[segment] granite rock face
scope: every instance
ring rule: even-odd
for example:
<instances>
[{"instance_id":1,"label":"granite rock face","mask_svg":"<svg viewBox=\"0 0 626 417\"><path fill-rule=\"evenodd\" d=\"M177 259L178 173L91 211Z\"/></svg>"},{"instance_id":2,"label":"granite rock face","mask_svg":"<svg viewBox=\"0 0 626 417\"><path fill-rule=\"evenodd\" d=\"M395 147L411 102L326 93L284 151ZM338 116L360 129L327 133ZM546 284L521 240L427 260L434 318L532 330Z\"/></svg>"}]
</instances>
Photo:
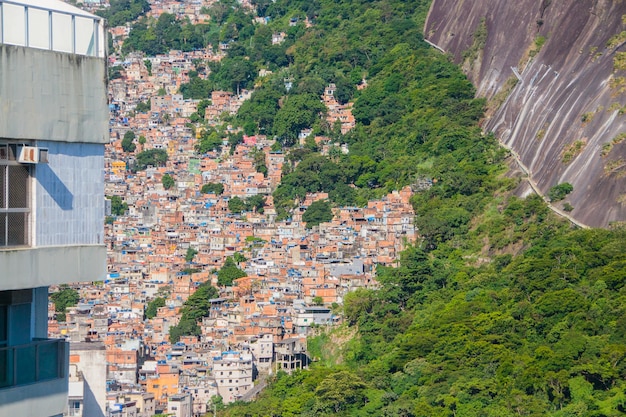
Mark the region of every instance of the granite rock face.
<instances>
[{"instance_id":1,"label":"granite rock face","mask_svg":"<svg viewBox=\"0 0 626 417\"><path fill-rule=\"evenodd\" d=\"M626 2L603 0L569 0L551 1L519 0L515 2L504 0L433 0L424 31L425 38L452 56L463 68L476 87L478 95L489 99L491 108L483 125L485 131L492 131L506 145L514 150L529 170L533 179L545 194L555 184L570 182L575 190L560 204L567 203L574 207L570 215L588 226L607 227L611 222L626 221L626 19Z\"/></svg>"}]
</instances>

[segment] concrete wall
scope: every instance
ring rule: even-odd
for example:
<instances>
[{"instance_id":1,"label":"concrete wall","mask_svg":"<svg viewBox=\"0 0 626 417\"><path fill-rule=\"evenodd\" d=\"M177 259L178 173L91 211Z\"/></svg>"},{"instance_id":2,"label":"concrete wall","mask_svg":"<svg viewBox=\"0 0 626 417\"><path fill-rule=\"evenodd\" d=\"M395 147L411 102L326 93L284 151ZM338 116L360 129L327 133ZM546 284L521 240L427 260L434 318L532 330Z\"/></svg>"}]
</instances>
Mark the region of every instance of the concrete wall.
<instances>
[{"instance_id":1,"label":"concrete wall","mask_svg":"<svg viewBox=\"0 0 626 417\"><path fill-rule=\"evenodd\" d=\"M106 271L106 247L102 245L78 245L74 246L55 246L40 248L21 248L0 250L0 290L10 290L41 287L56 284L86 281L96 281L105 279Z\"/></svg>"},{"instance_id":2,"label":"concrete wall","mask_svg":"<svg viewBox=\"0 0 626 417\"><path fill-rule=\"evenodd\" d=\"M66 245L104 245L104 146L96 144L64 143L38 140L37 145L49 149L49 164L36 164L35 171L35 225L34 242L35 247Z\"/></svg>"},{"instance_id":3,"label":"concrete wall","mask_svg":"<svg viewBox=\"0 0 626 417\"><path fill-rule=\"evenodd\" d=\"M106 351L103 343L97 342L70 343L70 355L78 355L80 359L76 363L78 370L82 372L84 380L84 384L83 415L87 417L103 417L107 415L106 408Z\"/></svg>"},{"instance_id":4,"label":"concrete wall","mask_svg":"<svg viewBox=\"0 0 626 417\"><path fill-rule=\"evenodd\" d=\"M108 143L108 115L106 87L106 61L102 59L8 45L0 45L0 108L2 112L0 119L0 137L15 139L45 139L54 141L100 143Z\"/></svg>"}]
</instances>

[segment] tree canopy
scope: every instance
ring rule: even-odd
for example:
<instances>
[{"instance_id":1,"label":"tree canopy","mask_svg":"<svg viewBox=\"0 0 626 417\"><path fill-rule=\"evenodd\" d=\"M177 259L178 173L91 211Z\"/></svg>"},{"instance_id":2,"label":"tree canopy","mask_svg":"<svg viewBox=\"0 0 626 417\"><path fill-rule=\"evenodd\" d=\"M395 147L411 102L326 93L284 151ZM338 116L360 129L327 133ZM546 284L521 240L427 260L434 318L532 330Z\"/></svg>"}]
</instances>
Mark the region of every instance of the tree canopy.
<instances>
[{"instance_id":1,"label":"tree canopy","mask_svg":"<svg viewBox=\"0 0 626 417\"><path fill-rule=\"evenodd\" d=\"M77 291L71 288L64 284L58 291L51 294L50 297L55 306L55 309L57 320L61 322L66 320L66 311L67 307L71 307L76 305L79 300L79 295Z\"/></svg>"},{"instance_id":2,"label":"tree canopy","mask_svg":"<svg viewBox=\"0 0 626 417\"><path fill-rule=\"evenodd\" d=\"M306 222L306 228L309 229L322 223L332 221L333 215L330 204L326 201L322 200L319 200L314 202L307 208L302 217L303 221Z\"/></svg>"},{"instance_id":3,"label":"tree canopy","mask_svg":"<svg viewBox=\"0 0 626 417\"><path fill-rule=\"evenodd\" d=\"M151 149L140 152L136 156L136 165L132 168L139 170L143 170L150 166L158 167L160 166L164 166L168 159L168 156L166 151L162 149Z\"/></svg>"},{"instance_id":4,"label":"tree canopy","mask_svg":"<svg viewBox=\"0 0 626 417\"><path fill-rule=\"evenodd\" d=\"M120 196L109 196L111 197L107 197L111 202L111 211L112 215L116 216L120 216L125 214L128 209L128 204L123 201Z\"/></svg>"},{"instance_id":5,"label":"tree canopy","mask_svg":"<svg viewBox=\"0 0 626 417\"><path fill-rule=\"evenodd\" d=\"M168 174L164 174L161 180L163 187L167 190L171 189L175 185L175 181L172 176Z\"/></svg>"},{"instance_id":6,"label":"tree canopy","mask_svg":"<svg viewBox=\"0 0 626 417\"><path fill-rule=\"evenodd\" d=\"M198 322L201 318L209 315L210 305L209 300L218 296L218 292L216 288L211 286L210 282L204 282L198 286L196 290L183 304L181 318L177 325L170 327L169 337L171 343L175 343L184 335L200 335L200 329Z\"/></svg>"},{"instance_id":7,"label":"tree canopy","mask_svg":"<svg viewBox=\"0 0 626 417\"><path fill-rule=\"evenodd\" d=\"M130 130L125 133L121 143L122 148L126 153L130 153L135 151L136 147L135 142L134 144L135 134Z\"/></svg>"},{"instance_id":8,"label":"tree canopy","mask_svg":"<svg viewBox=\"0 0 626 417\"><path fill-rule=\"evenodd\" d=\"M202 185L201 190L202 194L207 194L211 193L219 195L223 193L224 192L224 188L223 184L219 183L207 183Z\"/></svg>"},{"instance_id":9,"label":"tree canopy","mask_svg":"<svg viewBox=\"0 0 626 417\"><path fill-rule=\"evenodd\" d=\"M221 286L232 286L233 280L247 276L245 272L238 268L235 262L232 257L227 257L224 264L217 273L218 277L218 284Z\"/></svg>"}]
</instances>

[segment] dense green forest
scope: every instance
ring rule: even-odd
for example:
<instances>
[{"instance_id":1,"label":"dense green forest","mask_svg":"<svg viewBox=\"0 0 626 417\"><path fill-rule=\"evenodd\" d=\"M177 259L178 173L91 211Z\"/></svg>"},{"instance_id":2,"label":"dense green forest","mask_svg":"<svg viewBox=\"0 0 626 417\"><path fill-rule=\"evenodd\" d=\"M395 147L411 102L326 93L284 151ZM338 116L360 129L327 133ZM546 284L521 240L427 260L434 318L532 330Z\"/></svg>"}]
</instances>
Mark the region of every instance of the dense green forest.
<instances>
[{"instance_id":1,"label":"dense green forest","mask_svg":"<svg viewBox=\"0 0 626 417\"><path fill-rule=\"evenodd\" d=\"M203 27L162 17L156 23L141 19L135 23L125 51L140 49L152 54L174 47L183 49L228 41L228 54L221 63L198 71L181 90L186 96L205 100L215 88L236 89L257 85L251 98L229 122L250 134L259 133L277 137L276 150L287 154L283 179L273 198L283 219L307 192L326 191L332 205L360 204L411 183L419 190L412 199L420 241L403 253L397 268L377 267L380 290L358 290L345 297L343 326L309 341L309 351L315 359L310 370L273 376L267 388L254 403L237 403L219 411L220 416L618 416L626 413L626 231L618 225L611 230L579 230L554 215L539 196L515 197L513 192L521 179L506 177L508 153L478 126L485 105L456 66L423 42L421 32L429 2L390 0L255 0L258 14L269 18L269 25L251 25L252 15L223 0L208 11L216 19ZM328 83L335 83L340 102L353 101L357 127L345 136L324 122L318 97ZM295 137L305 126L348 145L350 152L321 155L313 142L297 147ZM197 332L194 322L202 313L187 305L185 327L172 336ZM221 137L207 128L197 151L213 150ZM286 42L271 46L271 33L284 30ZM554 199L566 197L569 187L556 184ZM271 69L274 75L258 80L256 69ZM363 78L368 82L364 90L355 87ZM241 138L233 136L228 138L232 146Z\"/></svg>"}]
</instances>

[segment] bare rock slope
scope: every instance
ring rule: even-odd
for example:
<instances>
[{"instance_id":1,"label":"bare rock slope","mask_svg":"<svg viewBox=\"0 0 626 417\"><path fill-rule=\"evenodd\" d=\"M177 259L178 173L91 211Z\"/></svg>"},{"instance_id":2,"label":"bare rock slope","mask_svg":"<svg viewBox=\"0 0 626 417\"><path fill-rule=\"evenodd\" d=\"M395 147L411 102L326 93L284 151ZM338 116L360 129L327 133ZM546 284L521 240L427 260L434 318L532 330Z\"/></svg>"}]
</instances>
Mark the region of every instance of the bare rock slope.
<instances>
[{"instance_id":1,"label":"bare rock slope","mask_svg":"<svg viewBox=\"0 0 626 417\"><path fill-rule=\"evenodd\" d=\"M572 217L589 226L607 227L612 222L626 220L626 1L594 0L542 0L433 0L424 30L425 38L452 56L456 63L460 63L477 89L478 95L489 98L490 106L484 126L485 130L494 132L499 139L517 153L539 188L546 194L552 186L565 182L572 183L574 190L560 205L570 209Z\"/></svg>"}]
</instances>

